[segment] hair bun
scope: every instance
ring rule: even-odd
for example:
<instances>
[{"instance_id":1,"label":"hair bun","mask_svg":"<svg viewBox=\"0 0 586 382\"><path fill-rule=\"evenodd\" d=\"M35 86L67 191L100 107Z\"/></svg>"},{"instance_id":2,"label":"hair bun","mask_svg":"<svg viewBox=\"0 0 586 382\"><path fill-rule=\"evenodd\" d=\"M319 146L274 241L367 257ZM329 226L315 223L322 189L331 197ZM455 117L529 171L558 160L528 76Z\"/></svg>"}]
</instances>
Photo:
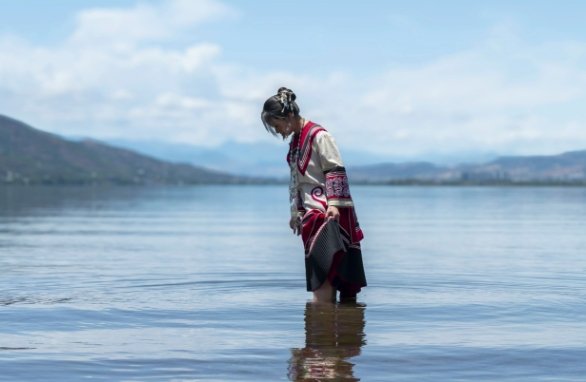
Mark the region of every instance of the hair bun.
<instances>
[{"instance_id":1,"label":"hair bun","mask_svg":"<svg viewBox=\"0 0 586 382\"><path fill-rule=\"evenodd\" d=\"M285 96L288 102L292 102L296 100L296 96L294 92L292 90L285 87L280 87L277 92L277 96L278 95L282 97Z\"/></svg>"},{"instance_id":2,"label":"hair bun","mask_svg":"<svg viewBox=\"0 0 586 382\"><path fill-rule=\"evenodd\" d=\"M292 115L296 117L299 117L300 108L295 101L296 97L295 93L290 89L285 87L281 87L277 90L277 94L270 97L265 101L261 115L261 119L267 131L277 136L277 132L272 124L275 118L280 119L288 118Z\"/></svg>"}]
</instances>

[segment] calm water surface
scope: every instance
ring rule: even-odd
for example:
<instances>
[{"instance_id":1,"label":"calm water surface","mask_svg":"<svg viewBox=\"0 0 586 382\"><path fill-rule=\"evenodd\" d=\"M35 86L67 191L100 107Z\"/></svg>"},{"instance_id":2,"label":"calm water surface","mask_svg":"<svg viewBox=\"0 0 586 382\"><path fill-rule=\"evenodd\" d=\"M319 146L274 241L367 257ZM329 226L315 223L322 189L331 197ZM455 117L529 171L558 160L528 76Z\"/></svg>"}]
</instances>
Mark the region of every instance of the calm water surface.
<instances>
[{"instance_id":1,"label":"calm water surface","mask_svg":"<svg viewBox=\"0 0 586 382\"><path fill-rule=\"evenodd\" d=\"M301 243L288 230L287 186L199 187L173 188L0 188L0 381L288 381L586 381L586 188L542 188L352 187L358 214L366 236L362 246L369 285L354 305L317 306L307 303Z\"/></svg>"}]
</instances>

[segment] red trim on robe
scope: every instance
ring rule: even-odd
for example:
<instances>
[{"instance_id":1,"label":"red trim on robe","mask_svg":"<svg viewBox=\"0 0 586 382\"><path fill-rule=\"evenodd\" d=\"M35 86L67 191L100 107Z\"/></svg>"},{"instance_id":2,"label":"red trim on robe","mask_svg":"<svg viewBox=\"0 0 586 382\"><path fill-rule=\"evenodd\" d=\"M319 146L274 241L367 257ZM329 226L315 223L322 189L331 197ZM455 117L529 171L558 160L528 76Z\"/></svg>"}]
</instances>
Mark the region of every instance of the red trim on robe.
<instances>
[{"instance_id":1,"label":"red trim on robe","mask_svg":"<svg viewBox=\"0 0 586 382\"><path fill-rule=\"evenodd\" d=\"M290 143L290 147L287 156L287 162L290 164L292 158L293 150L298 149L297 167L302 175L304 176L311 158L313 141L316 135L321 131L327 131L324 128L309 120L304 126L300 134L295 134Z\"/></svg>"},{"instance_id":2,"label":"red trim on robe","mask_svg":"<svg viewBox=\"0 0 586 382\"><path fill-rule=\"evenodd\" d=\"M325 212L317 209L311 209L303 216L302 221L301 234L305 249L305 253L308 255L310 246L311 240L325 221ZM346 231L350 236L350 244L357 244L364 238L364 234L358 224L354 208L350 207L338 207L340 214L339 221L340 227Z\"/></svg>"}]
</instances>

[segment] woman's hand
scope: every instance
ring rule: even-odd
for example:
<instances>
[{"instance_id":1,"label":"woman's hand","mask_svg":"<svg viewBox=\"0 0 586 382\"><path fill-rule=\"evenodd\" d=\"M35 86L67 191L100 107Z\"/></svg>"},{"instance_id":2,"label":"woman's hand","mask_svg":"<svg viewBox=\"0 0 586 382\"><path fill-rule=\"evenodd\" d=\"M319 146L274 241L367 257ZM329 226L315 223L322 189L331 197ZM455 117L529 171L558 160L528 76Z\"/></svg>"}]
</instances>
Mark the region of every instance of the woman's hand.
<instances>
[{"instance_id":1,"label":"woman's hand","mask_svg":"<svg viewBox=\"0 0 586 382\"><path fill-rule=\"evenodd\" d=\"M295 217L291 217L289 224L291 229L292 229L294 234L299 235L301 234L301 218L296 216Z\"/></svg>"},{"instance_id":2,"label":"woman's hand","mask_svg":"<svg viewBox=\"0 0 586 382\"><path fill-rule=\"evenodd\" d=\"M328 218L332 218L336 220L337 221L339 221L340 212L336 206L328 206L327 210L326 211L326 219Z\"/></svg>"}]
</instances>

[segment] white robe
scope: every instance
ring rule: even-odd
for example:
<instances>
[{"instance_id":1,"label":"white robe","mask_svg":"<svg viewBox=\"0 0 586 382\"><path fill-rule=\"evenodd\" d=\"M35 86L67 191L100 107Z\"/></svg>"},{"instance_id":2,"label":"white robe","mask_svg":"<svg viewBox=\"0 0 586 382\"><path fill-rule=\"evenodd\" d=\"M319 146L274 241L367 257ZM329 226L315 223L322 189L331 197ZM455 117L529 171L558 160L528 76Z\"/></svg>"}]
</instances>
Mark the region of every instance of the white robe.
<instances>
[{"instance_id":1,"label":"white robe","mask_svg":"<svg viewBox=\"0 0 586 382\"><path fill-rule=\"evenodd\" d=\"M316 124L312 129L315 129L313 135L311 132L307 134L303 142L299 143L295 163L291 163L291 211L293 217L301 217L306 210L315 209L325 211L328 206L347 207L354 207L350 194L348 183L342 159L334 139L330 133Z\"/></svg>"}]
</instances>

